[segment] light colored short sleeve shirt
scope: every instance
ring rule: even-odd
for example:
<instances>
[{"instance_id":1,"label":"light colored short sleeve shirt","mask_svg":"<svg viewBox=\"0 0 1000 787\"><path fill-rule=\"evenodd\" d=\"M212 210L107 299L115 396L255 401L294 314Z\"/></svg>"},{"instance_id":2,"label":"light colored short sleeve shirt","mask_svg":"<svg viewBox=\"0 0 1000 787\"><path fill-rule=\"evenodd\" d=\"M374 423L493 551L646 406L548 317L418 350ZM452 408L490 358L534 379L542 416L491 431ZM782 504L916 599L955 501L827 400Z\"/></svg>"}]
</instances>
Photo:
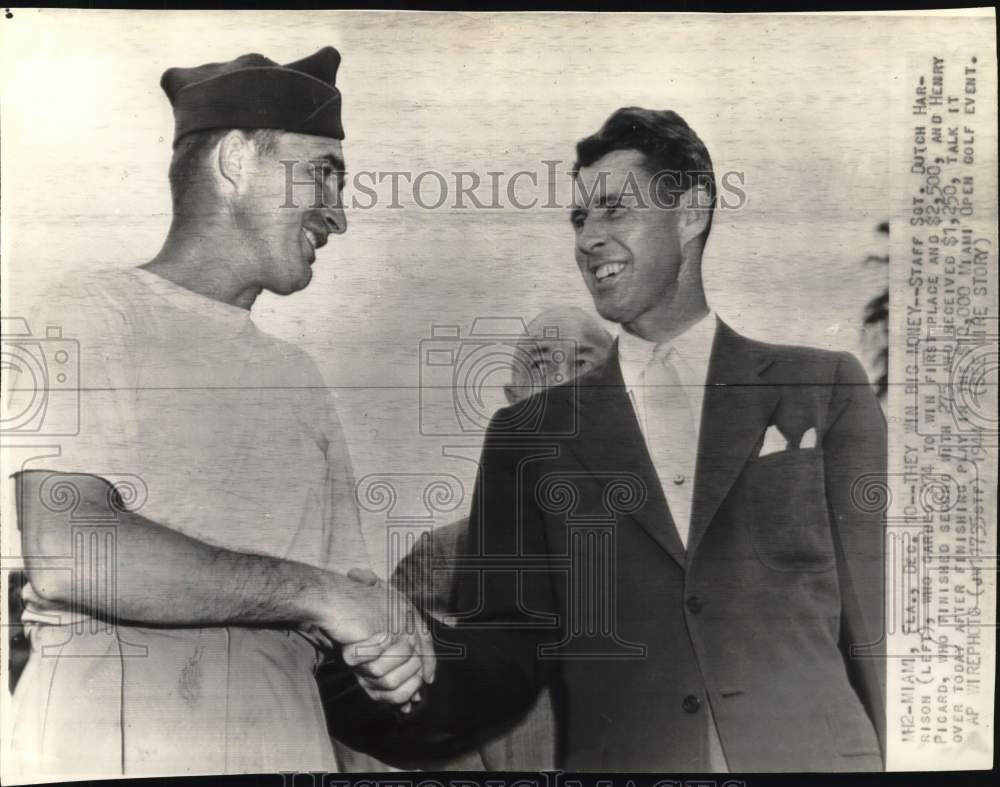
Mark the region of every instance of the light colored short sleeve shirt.
<instances>
[{"instance_id":1,"label":"light colored short sleeve shirt","mask_svg":"<svg viewBox=\"0 0 1000 787\"><path fill-rule=\"evenodd\" d=\"M257 330L248 311L206 298L139 268L72 277L51 293L32 320L61 332L60 340L79 350L68 371L79 380L79 402L70 391L51 399L50 417L79 422L75 433L59 438L60 456L39 460L38 469L99 474L118 487L128 507L157 523L220 547L284 558L338 571L369 564L355 504L350 460L333 401L313 361L297 347ZM119 626L79 635L69 631L69 616L34 615L29 603L24 619L33 622L33 655L17 689L21 741L58 772L61 762L74 773L118 774L256 772L290 769L336 769L312 672L319 660L313 643L297 632L235 628L156 630ZM85 747L77 732L89 725L96 733Z\"/></svg>"}]
</instances>

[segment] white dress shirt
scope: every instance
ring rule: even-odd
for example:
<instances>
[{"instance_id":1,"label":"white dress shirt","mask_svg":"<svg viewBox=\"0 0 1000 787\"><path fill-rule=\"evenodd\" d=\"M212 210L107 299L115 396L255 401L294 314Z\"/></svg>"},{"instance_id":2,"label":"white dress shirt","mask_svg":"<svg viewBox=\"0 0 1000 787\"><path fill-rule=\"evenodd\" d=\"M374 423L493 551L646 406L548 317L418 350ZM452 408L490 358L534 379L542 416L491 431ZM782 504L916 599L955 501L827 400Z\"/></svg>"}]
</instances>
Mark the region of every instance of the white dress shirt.
<instances>
[{"instance_id":1,"label":"white dress shirt","mask_svg":"<svg viewBox=\"0 0 1000 787\"><path fill-rule=\"evenodd\" d=\"M663 452L650 447L650 454L679 536L686 549L688 540L703 402L711 353L718 322L714 314L710 312L669 343L673 349L667 360L676 371L688 401L688 409L693 421L693 428L684 429L689 438L671 445L669 453L672 460L665 459ZM645 420L647 387L644 383L644 376L659 343L648 341L622 330L619 337L619 358L623 379L644 437L649 445L650 431ZM709 753L709 769L716 773L728 773L729 769L714 718L711 703L706 703L706 723ZM661 466L664 461L672 461L674 466Z\"/></svg>"},{"instance_id":2,"label":"white dress shirt","mask_svg":"<svg viewBox=\"0 0 1000 787\"><path fill-rule=\"evenodd\" d=\"M650 454L679 535L686 549L689 531L694 488L694 470L696 466L703 400L712 346L717 326L715 314L711 312L669 342L674 351L669 360L677 372L689 404L694 426L694 439L673 446L674 466L660 466L665 462L659 453L651 449ZM645 420L645 394L644 375L658 343L646 340L622 330L619 336L619 359L624 382L644 437L649 438L649 430Z\"/></svg>"}]
</instances>

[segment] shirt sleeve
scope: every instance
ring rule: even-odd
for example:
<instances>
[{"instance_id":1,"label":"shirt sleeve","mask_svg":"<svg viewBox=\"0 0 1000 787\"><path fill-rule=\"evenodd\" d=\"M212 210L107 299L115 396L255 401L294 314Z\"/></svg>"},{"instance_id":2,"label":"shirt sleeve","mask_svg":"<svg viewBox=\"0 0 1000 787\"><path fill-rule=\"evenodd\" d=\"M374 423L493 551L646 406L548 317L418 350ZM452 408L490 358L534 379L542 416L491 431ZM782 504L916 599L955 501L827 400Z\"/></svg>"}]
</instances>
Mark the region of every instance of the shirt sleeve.
<instances>
[{"instance_id":1,"label":"shirt sleeve","mask_svg":"<svg viewBox=\"0 0 1000 787\"><path fill-rule=\"evenodd\" d=\"M356 494L354 469L348 443L336 405L336 398L310 355L298 347L284 343L282 350L288 357L287 377L283 380L284 384L300 391L301 398L295 411L308 421L306 429L314 435L323 452L324 469L321 494L322 502L320 542L315 557L305 562L313 562L325 569L346 574L351 568L371 568L371 560L364 537Z\"/></svg>"},{"instance_id":2,"label":"shirt sleeve","mask_svg":"<svg viewBox=\"0 0 1000 787\"><path fill-rule=\"evenodd\" d=\"M16 362L12 364L10 385L4 396L6 413L14 415L15 432L58 448L58 452L18 469L39 469L101 476L113 483L128 478L130 486L142 482L134 451L136 431L134 365L127 311L100 289L82 282L61 284L42 297L30 314L26 327L29 333L24 340L14 339Z\"/></svg>"},{"instance_id":3,"label":"shirt sleeve","mask_svg":"<svg viewBox=\"0 0 1000 787\"><path fill-rule=\"evenodd\" d=\"M75 521L77 497L73 492L73 476L80 474L100 476L113 485L126 507L134 507L144 496L144 483L134 455L134 367L129 348L130 331L126 314L104 293L85 284L64 282L44 295L29 312L28 319L17 320L15 336L4 335L4 348L10 363L5 365L3 399L5 432L40 448L33 457L10 469L10 476L22 471L48 471L54 474L42 480L39 488L43 504L66 517L67 525ZM67 621L66 610L43 601L28 583L23 590L24 623Z\"/></svg>"}]
</instances>

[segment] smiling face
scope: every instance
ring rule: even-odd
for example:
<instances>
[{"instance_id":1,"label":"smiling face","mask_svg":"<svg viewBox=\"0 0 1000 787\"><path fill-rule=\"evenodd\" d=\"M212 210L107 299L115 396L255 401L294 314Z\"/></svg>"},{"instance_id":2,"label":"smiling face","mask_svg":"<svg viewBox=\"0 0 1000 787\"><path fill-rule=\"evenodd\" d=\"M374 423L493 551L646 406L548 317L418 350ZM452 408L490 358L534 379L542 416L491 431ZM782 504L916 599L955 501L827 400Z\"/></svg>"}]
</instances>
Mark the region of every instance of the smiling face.
<instances>
[{"instance_id":1,"label":"smiling face","mask_svg":"<svg viewBox=\"0 0 1000 787\"><path fill-rule=\"evenodd\" d=\"M342 145L339 140L311 135L284 133L279 136L274 151L256 151L243 157L245 169L240 196L232 203L232 211L252 263L254 284L275 293L285 295L305 288L310 282L317 250L326 244L330 234L340 234L346 230L346 218L341 200L345 176Z\"/></svg>"},{"instance_id":2,"label":"smiling face","mask_svg":"<svg viewBox=\"0 0 1000 787\"><path fill-rule=\"evenodd\" d=\"M578 172L571 218L575 233L575 252L577 263L599 314L606 319L628 326L670 322L670 308L683 284L684 209L664 206L665 200L657 199L651 189L652 175L641 152L628 149L612 151Z\"/></svg>"}]
</instances>

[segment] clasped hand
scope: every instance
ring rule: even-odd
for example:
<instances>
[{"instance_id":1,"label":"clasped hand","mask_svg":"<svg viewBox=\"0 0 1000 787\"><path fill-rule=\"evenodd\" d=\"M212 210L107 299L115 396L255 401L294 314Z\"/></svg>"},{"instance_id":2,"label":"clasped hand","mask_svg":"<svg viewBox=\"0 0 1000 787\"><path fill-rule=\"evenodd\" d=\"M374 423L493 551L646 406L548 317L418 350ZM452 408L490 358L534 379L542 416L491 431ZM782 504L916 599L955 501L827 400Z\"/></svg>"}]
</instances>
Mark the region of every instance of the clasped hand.
<instances>
[{"instance_id":1,"label":"clasped hand","mask_svg":"<svg viewBox=\"0 0 1000 787\"><path fill-rule=\"evenodd\" d=\"M421 700L420 688L433 682L436 663L432 638L420 615L406 598L366 569L352 569L347 576L351 580L346 607L338 610L333 621L320 625L329 645L340 648L345 663L352 668L359 683L371 698L396 706L404 713L410 713L412 704Z\"/></svg>"}]
</instances>

